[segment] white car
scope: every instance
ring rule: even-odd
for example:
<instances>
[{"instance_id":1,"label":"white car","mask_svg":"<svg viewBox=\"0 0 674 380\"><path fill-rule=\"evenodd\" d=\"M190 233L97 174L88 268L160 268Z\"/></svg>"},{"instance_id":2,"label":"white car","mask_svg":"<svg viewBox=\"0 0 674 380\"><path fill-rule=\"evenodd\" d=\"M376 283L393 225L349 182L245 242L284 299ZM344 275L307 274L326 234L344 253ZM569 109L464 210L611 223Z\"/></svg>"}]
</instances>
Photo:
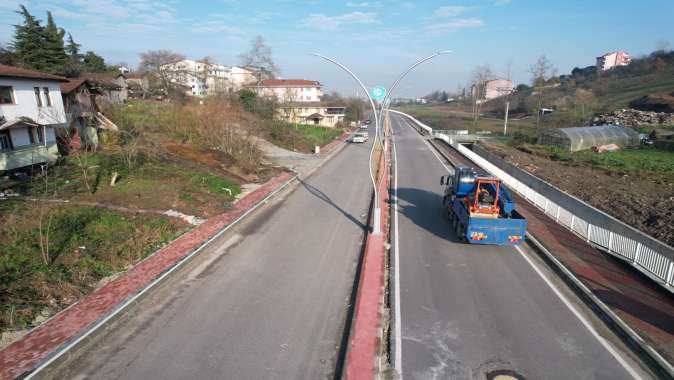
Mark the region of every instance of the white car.
<instances>
[{"instance_id":1,"label":"white car","mask_svg":"<svg viewBox=\"0 0 674 380\"><path fill-rule=\"evenodd\" d=\"M354 143L365 143L366 141L366 139L363 135L359 134L354 134L351 138L351 142Z\"/></svg>"},{"instance_id":2,"label":"white car","mask_svg":"<svg viewBox=\"0 0 674 380\"><path fill-rule=\"evenodd\" d=\"M368 141L369 137L369 134L366 132L359 132L354 134L361 136L366 140L364 141Z\"/></svg>"},{"instance_id":3,"label":"white car","mask_svg":"<svg viewBox=\"0 0 674 380\"><path fill-rule=\"evenodd\" d=\"M359 128L362 129L368 129L368 125L366 124L361 124Z\"/></svg>"}]
</instances>

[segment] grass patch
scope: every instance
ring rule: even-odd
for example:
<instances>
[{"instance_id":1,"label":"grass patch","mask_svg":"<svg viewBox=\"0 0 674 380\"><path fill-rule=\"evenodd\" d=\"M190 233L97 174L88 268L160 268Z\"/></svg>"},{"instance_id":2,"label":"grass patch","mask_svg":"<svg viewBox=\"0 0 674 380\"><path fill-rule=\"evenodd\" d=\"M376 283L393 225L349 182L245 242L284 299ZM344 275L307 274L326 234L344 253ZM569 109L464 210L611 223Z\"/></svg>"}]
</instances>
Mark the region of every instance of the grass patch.
<instances>
[{"instance_id":1,"label":"grass patch","mask_svg":"<svg viewBox=\"0 0 674 380\"><path fill-rule=\"evenodd\" d=\"M312 125L297 124L297 125L277 120L269 120L262 124L262 130L265 138L272 143L286 149L307 153L312 152L315 146L322 146L329 143L341 135L345 131L340 128L331 128Z\"/></svg>"},{"instance_id":2,"label":"grass patch","mask_svg":"<svg viewBox=\"0 0 674 380\"><path fill-rule=\"evenodd\" d=\"M669 176L674 175L674 154L671 152L650 147L630 148L626 148L613 152L597 153L590 150L575 152L570 152L561 148L543 145L522 144L517 148L525 152L530 153L556 161L566 162L572 165L586 165L607 170L613 172L631 174L644 172L662 174Z\"/></svg>"},{"instance_id":3,"label":"grass patch","mask_svg":"<svg viewBox=\"0 0 674 380\"><path fill-rule=\"evenodd\" d=\"M31 326L33 320L45 307L53 312L75 301L92 289L100 279L123 270L142 259L186 230L185 224L168 218L138 214L125 214L101 208L56 205L34 204L30 207L19 201L6 201L0 204L0 212L3 216L0 226L0 239L3 243L3 253L0 257L0 297L3 301L0 313L0 330L17 329ZM49 244L40 245L41 236L39 230L40 220L43 225L42 241L48 236ZM47 230L50 221L51 228Z\"/></svg>"},{"instance_id":4,"label":"grass patch","mask_svg":"<svg viewBox=\"0 0 674 380\"><path fill-rule=\"evenodd\" d=\"M452 109L446 105L436 105L432 106L424 105L409 105L397 108L401 111L407 113L433 128L440 130L467 130L471 133L488 131L495 136L502 136L504 120L499 119L484 117L479 118L477 124L470 113ZM537 131L535 127L535 118L529 118L521 120L509 120L508 125L508 135L519 133L529 135L536 135Z\"/></svg>"}]
</instances>

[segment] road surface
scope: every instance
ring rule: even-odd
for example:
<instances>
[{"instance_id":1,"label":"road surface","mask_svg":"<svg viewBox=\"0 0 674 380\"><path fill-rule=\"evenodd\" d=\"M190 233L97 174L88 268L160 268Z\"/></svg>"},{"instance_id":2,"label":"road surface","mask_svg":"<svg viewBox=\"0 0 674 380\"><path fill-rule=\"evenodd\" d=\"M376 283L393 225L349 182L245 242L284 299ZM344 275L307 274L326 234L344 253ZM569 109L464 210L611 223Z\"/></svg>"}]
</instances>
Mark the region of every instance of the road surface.
<instances>
[{"instance_id":1,"label":"road surface","mask_svg":"<svg viewBox=\"0 0 674 380\"><path fill-rule=\"evenodd\" d=\"M372 137L367 144L348 146L282 201L278 200L231 233L216 246L190 264L191 268L146 299L122 321L118 322L59 368L44 372L41 376L57 378L128 379L324 379L333 377L340 347L372 193L367 164Z\"/></svg>"},{"instance_id":2,"label":"road surface","mask_svg":"<svg viewBox=\"0 0 674 380\"><path fill-rule=\"evenodd\" d=\"M402 116L392 115L397 161L397 191L398 205L394 273L400 273L393 281L398 284L399 307L394 314L398 317L399 336L394 335L395 356L402 358L396 365L406 379L481 379L487 374L503 373L523 376L528 379L627 379L641 376L644 372L621 350L620 345L600 336L601 326L581 311L581 306L560 297L561 291L552 289L544 270L535 271L533 254L525 248L469 245L458 241L441 207L441 187L438 179L449 172L423 139Z\"/></svg>"}]
</instances>

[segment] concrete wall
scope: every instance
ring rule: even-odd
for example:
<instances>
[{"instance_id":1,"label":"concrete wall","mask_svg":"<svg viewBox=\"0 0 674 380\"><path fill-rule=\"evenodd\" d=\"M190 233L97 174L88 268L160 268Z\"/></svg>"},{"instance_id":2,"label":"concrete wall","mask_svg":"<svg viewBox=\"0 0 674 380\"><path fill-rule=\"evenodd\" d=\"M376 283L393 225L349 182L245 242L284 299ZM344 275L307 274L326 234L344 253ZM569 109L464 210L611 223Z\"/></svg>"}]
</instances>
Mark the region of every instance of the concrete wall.
<instances>
[{"instance_id":1,"label":"concrete wall","mask_svg":"<svg viewBox=\"0 0 674 380\"><path fill-rule=\"evenodd\" d=\"M13 87L14 104L4 104L0 105L0 110L7 120L16 119L22 117L27 117L40 124L62 124L66 123L66 119L59 84L59 82L27 79L0 78L0 85ZM34 87L40 87L41 96L43 100L43 107L38 107L34 91ZM48 87L52 106L47 106L42 91L42 87Z\"/></svg>"}]
</instances>

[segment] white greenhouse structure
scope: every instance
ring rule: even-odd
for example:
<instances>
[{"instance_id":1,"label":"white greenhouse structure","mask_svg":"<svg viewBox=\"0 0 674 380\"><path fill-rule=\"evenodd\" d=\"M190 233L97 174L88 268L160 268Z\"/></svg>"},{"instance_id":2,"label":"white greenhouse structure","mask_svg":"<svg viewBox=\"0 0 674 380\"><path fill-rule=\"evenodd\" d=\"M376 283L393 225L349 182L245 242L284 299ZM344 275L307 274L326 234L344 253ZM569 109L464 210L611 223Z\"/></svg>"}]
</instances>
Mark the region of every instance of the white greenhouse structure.
<instances>
[{"instance_id":1,"label":"white greenhouse structure","mask_svg":"<svg viewBox=\"0 0 674 380\"><path fill-rule=\"evenodd\" d=\"M630 128L612 125L602 125L600 126L564 128L554 128L543 131L539 137L538 142L540 144L555 146L563 148L573 152L610 144L615 144L622 147L640 145L639 133Z\"/></svg>"}]
</instances>

